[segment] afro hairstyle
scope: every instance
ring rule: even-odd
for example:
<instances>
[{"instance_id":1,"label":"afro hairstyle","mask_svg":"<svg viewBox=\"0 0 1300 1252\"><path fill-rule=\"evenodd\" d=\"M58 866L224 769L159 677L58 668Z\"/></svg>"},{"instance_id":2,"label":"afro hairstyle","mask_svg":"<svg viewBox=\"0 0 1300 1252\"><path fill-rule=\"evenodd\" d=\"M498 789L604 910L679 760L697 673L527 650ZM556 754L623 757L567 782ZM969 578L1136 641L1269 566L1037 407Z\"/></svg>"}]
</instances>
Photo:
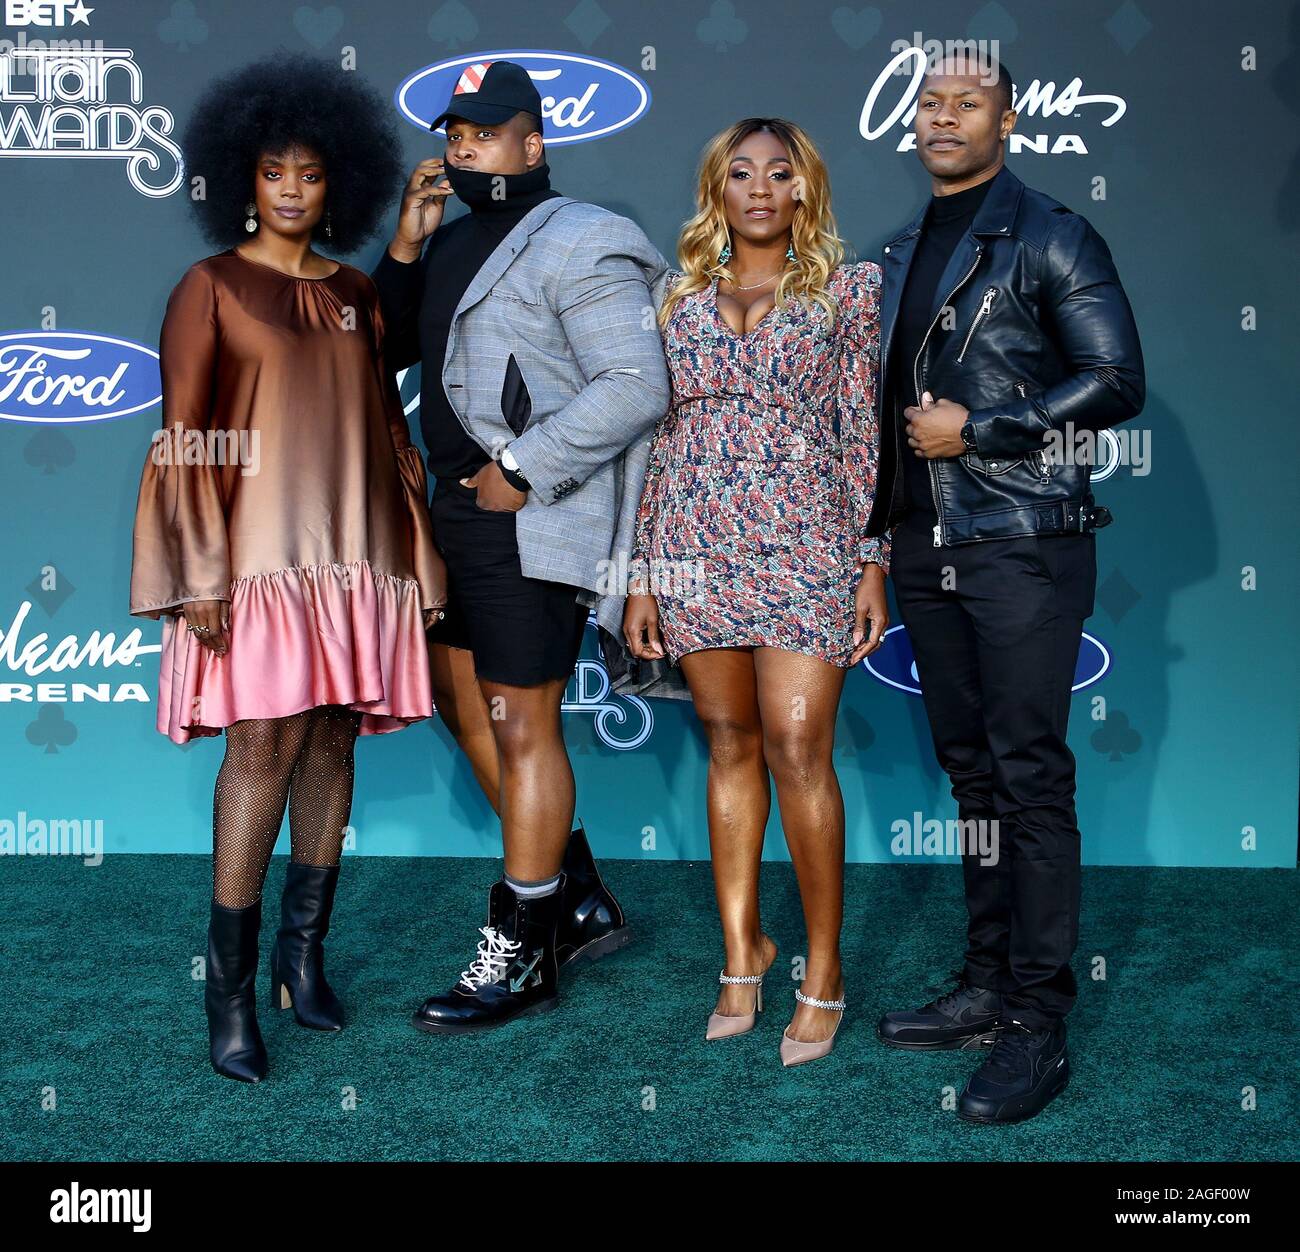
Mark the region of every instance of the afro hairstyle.
<instances>
[{"instance_id":1,"label":"afro hairstyle","mask_svg":"<svg viewBox=\"0 0 1300 1252\"><path fill-rule=\"evenodd\" d=\"M285 51L243 67L214 81L204 92L184 132L182 142L189 175L205 180L204 198L190 198L207 241L224 249L246 238L246 206L253 197L257 163L262 154L283 155L296 145L316 151L326 169L331 252L352 253L374 234L382 217L391 209L404 180L400 140L387 102L354 72L341 70L335 63Z\"/></svg>"}]
</instances>

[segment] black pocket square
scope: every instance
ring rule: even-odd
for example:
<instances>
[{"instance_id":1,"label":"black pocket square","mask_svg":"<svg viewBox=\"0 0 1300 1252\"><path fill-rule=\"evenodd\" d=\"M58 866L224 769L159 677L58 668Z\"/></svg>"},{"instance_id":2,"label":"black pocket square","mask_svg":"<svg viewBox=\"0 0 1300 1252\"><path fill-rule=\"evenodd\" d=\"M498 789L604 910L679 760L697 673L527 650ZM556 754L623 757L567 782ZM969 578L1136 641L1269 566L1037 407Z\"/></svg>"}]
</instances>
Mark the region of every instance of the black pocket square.
<instances>
[{"instance_id":1,"label":"black pocket square","mask_svg":"<svg viewBox=\"0 0 1300 1252\"><path fill-rule=\"evenodd\" d=\"M514 354L510 354L501 396L501 408L504 419L516 435L521 435L526 428L531 415L531 399Z\"/></svg>"}]
</instances>

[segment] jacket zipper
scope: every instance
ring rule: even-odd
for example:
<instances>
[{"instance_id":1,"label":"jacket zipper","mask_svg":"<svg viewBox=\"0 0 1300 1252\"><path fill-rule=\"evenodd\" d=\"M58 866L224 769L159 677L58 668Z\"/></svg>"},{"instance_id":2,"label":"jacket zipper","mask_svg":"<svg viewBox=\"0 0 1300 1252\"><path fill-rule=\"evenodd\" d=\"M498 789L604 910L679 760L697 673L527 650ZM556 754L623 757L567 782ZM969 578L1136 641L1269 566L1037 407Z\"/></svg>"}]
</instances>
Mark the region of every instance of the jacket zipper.
<instances>
[{"instance_id":1,"label":"jacket zipper","mask_svg":"<svg viewBox=\"0 0 1300 1252\"><path fill-rule=\"evenodd\" d=\"M983 319L990 311L997 294L997 287L990 287L985 290L980 307L969 329L961 350L956 359L956 363L962 363L975 331Z\"/></svg>"},{"instance_id":2,"label":"jacket zipper","mask_svg":"<svg viewBox=\"0 0 1300 1252\"><path fill-rule=\"evenodd\" d=\"M1031 455L1036 458L1039 470L1040 484L1047 484L1052 476L1047 451L1043 450L1035 450ZM1023 380L1017 380L1014 385L1014 389L1022 399L1027 398L1027 383Z\"/></svg>"},{"instance_id":3,"label":"jacket zipper","mask_svg":"<svg viewBox=\"0 0 1300 1252\"><path fill-rule=\"evenodd\" d=\"M938 521L933 530L933 547L940 547L942 543L942 529L943 519L938 490L937 471L934 461L930 459L927 463L931 484L932 496ZM914 362L914 386L918 404L920 404L922 392L919 366L930 335L938 321L939 315L935 316L927 330ZM982 255L982 245L977 245L975 256L969 269L953 288L941 306L939 311L950 302L955 294L969 279L974 272Z\"/></svg>"}]
</instances>

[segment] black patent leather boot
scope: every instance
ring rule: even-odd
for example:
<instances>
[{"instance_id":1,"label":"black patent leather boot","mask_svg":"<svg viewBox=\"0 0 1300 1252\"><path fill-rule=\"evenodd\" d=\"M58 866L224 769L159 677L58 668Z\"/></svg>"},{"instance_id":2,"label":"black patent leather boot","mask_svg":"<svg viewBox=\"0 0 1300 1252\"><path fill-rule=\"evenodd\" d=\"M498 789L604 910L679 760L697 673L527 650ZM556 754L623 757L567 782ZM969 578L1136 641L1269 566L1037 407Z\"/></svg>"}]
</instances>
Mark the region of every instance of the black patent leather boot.
<instances>
[{"instance_id":1,"label":"black patent leather boot","mask_svg":"<svg viewBox=\"0 0 1300 1252\"><path fill-rule=\"evenodd\" d=\"M632 939L632 931L618 902L604 883L590 850L583 826L580 821L568 840L562 868L565 877L564 898L557 934L557 959L561 966L574 962L597 959L624 947Z\"/></svg>"},{"instance_id":2,"label":"black patent leather boot","mask_svg":"<svg viewBox=\"0 0 1300 1252\"><path fill-rule=\"evenodd\" d=\"M342 1007L325 977L323 962L323 941L328 932L339 867L318 867L291 862L287 869L282 900L282 919L271 957L271 1004L274 1009L292 1008L299 1025L317 1030L336 1031L343 1028Z\"/></svg>"},{"instance_id":3,"label":"black patent leather boot","mask_svg":"<svg viewBox=\"0 0 1300 1252\"><path fill-rule=\"evenodd\" d=\"M211 1065L218 1074L245 1082L259 1082L267 1073L267 1054L256 1019L255 988L261 914L261 900L243 909L226 908L213 900L211 906L204 1000L209 1029Z\"/></svg>"},{"instance_id":4,"label":"black patent leather boot","mask_svg":"<svg viewBox=\"0 0 1300 1252\"><path fill-rule=\"evenodd\" d=\"M524 1015L549 1011L558 1005L557 985L556 930L563 903L563 877L557 890L544 897L518 897L503 880L491 887L488 925L480 929L481 939L474 959L449 992L429 998L412 1017L412 1025L426 1032L451 1034L464 1033L495 1027Z\"/></svg>"}]
</instances>

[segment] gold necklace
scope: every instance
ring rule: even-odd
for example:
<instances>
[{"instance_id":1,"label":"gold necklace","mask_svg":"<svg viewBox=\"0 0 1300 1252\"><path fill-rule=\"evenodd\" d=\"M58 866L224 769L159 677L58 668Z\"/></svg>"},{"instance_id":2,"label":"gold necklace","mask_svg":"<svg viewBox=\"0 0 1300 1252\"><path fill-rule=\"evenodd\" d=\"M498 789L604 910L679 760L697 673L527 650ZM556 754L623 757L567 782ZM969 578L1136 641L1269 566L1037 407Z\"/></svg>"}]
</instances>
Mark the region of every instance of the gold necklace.
<instances>
[{"instance_id":1,"label":"gold necklace","mask_svg":"<svg viewBox=\"0 0 1300 1252\"><path fill-rule=\"evenodd\" d=\"M737 284L733 282L733 290L742 291L748 291L762 286L780 276L780 271L755 284L744 286Z\"/></svg>"}]
</instances>

